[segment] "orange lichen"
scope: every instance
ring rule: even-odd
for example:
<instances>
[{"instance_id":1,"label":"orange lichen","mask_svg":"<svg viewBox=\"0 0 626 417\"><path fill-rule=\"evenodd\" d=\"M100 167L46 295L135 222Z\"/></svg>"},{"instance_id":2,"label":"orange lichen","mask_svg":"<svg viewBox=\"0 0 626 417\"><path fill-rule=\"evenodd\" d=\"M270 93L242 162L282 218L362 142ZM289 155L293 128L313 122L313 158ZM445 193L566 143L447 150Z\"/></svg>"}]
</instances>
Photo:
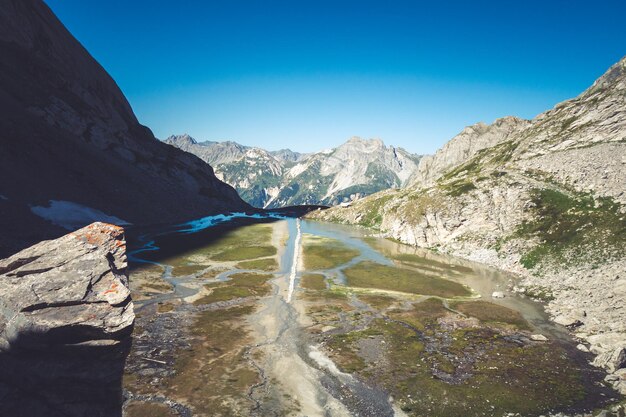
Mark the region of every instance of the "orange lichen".
<instances>
[{"instance_id":1,"label":"orange lichen","mask_svg":"<svg viewBox=\"0 0 626 417\"><path fill-rule=\"evenodd\" d=\"M123 237L124 231L122 227L106 223L99 222L95 222L70 234L78 239L93 245L96 246L100 246L104 244L112 238L116 240L114 244L117 247L125 246L125 241Z\"/></svg>"},{"instance_id":2,"label":"orange lichen","mask_svg":"<svg viewBox=\"0 0 626 417\"><path fill-rule=\"evenodd\" d=\"M117 293L118 291L118 284L117 282L113 282L110 288L103 293L103 295L105 295L111 293Z\"/></svg>"}]
</instances>

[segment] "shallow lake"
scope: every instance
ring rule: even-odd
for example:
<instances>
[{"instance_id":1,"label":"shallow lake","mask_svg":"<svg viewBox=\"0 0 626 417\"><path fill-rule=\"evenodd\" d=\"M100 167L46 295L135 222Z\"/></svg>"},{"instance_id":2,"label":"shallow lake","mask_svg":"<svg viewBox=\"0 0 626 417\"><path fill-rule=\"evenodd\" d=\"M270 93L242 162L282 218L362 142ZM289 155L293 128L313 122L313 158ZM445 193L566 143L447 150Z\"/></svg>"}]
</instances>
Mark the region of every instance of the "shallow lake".
<instances>
[{"instance_id":1,"label":"shallow lake","mask_svg":"<svg viewBox=\"0 0 626 417\"><path fill-rule=\"evenodd\" d=\"M174 227L130 231L130 282L137 314L133 350L126 365L125 386L127 391L126 416L250 415L337 416L464 416L539 415L559 412L574 413L596 409L616 397L602 382L604 373L588 364L589 357L577 350L564 329L549 322L540 303L507 292L515 277L474 263L378 238L364 229L289 218L254 218L221 216ZM492 299L494 290L506 293L504 298Z\"/></svg>"}]
</instances>

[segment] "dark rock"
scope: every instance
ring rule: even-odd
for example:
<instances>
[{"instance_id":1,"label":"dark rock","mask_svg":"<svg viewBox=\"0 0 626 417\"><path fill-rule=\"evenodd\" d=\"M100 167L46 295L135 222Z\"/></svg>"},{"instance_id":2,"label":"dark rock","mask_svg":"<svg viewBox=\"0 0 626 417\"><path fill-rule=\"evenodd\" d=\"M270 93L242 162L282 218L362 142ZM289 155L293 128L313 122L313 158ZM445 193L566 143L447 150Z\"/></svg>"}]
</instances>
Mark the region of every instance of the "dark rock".
<instances>
[{"instance_id":1,"label":"dark rock","mask_svg":"<svg viewBox=\"0 0 626 417\"><path fill-rule=\"evenodd\" d=\"M150 130L139 123L126 99L114 81L63 25L41 0L2 0L0 10L0 136L0 190L3 197L0 201L0 258L42 240L58 237L67 232L32 214L30 206L47 206L50 200L71 202L97 210L135 225L178 222L226 211L237 211L249 209L233 189L216 178L212 168L197 157L165 144L155 138Z\"/></svg>"}]
</instances>

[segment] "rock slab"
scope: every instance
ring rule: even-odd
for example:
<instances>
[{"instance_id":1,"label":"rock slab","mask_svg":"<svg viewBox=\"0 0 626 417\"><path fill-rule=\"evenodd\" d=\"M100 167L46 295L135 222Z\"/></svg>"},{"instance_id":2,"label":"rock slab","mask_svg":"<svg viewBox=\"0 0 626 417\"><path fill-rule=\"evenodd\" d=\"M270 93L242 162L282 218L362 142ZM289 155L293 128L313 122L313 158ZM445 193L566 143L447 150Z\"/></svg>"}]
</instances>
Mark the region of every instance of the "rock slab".
<instances>
[{"instance_id":1,"label":"rock slab","mask_svg":"<svg viewBox=\"0 0 626 417\"><path fill-rule=\"evenodd\" d=\"M123 228L98 222L55 240L42 242L0 261L0 388L0 415L93 416L120 416L122 398L121 381L125 359L129 351L131 335L135 316L128 286L126 247Z\"/></svg>"}]
</instances>

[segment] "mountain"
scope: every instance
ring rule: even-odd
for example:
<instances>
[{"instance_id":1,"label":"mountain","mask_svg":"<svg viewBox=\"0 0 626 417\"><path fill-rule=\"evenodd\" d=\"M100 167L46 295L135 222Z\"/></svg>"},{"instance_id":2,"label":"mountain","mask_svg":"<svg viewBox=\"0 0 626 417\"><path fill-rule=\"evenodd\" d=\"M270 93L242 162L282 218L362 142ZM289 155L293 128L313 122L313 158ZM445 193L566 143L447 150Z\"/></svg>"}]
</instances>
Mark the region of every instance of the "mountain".
<instances>
[{"instance_id":1,"label":"mountain","mask_svg":"<svg viewBox=\"0 0 626 417\"><path fill-rule=\"evenodd\" d=\"M626 343L626 311L622 308L626 295L626 181L626 58L623 58L578 97L559 104L529 121L510 117L498 120L492 125L479 124L466 128L431 157L423 158L409 185L401 190L389 190L374 194L347 207L339 207L312 214L318 219L366 226L406 243L475 260L519 274L523 279L514 290L549 302L547 310L557 322L574 328L580 338L588 341L597 356L595 362L613 372L626 364ZM626 382L618 388L626 392Z\"/></svg>"},{"instance_id":2,"label":"mountain","mask_svg":"<svg viewBox=\"0 0 626 417\"><path fill-rule=\"evenodd\" d=\"M118 222L137 224L176 222L212 213L249 208L232 188L217 179L211 167L196 157L167 145L156 139L148 128L139 124L128 102L112 78L69 32L41 0L4 0L0 9L0 131L0 229L0 257L16 251L42 239L60 236L66 232L59 224L85 225L103 215Z\"/></svg>"},{"instance_id":3,"label":"mountain","mask_svg":"<svg viewBox=\"0 0 626 417\"><path fill-rule=\"evenodd\" d=\"M384 189L405 185L416 170L420 156L413 155L400 148L385 146L383 142L377 139L365 140L355 137L336 148L310 154L302 154L288 150L270 152L259 148L242 146L234 142L198 142L188 135L168 137L165 142L196 155L214 167L218 176L237 189L244 200L256 207L273 208L303 204L334 205L356 199Z\"/></svg>"},{"instance_id":4,"label":"mountain","mask_svg":"<svg viewBox=\"0 0 626 417\"><path fill-rule=\"evenodd\" d=\"M424 156L410 182L424 186L430 184L449 169L468 159L483 149L494 146L506 140L513 134L527 126L530 121L510 116L496 120L493 124L489 125L482 122L467 127L447 143L433 155Z\"/></svg>"}]
</instances>

